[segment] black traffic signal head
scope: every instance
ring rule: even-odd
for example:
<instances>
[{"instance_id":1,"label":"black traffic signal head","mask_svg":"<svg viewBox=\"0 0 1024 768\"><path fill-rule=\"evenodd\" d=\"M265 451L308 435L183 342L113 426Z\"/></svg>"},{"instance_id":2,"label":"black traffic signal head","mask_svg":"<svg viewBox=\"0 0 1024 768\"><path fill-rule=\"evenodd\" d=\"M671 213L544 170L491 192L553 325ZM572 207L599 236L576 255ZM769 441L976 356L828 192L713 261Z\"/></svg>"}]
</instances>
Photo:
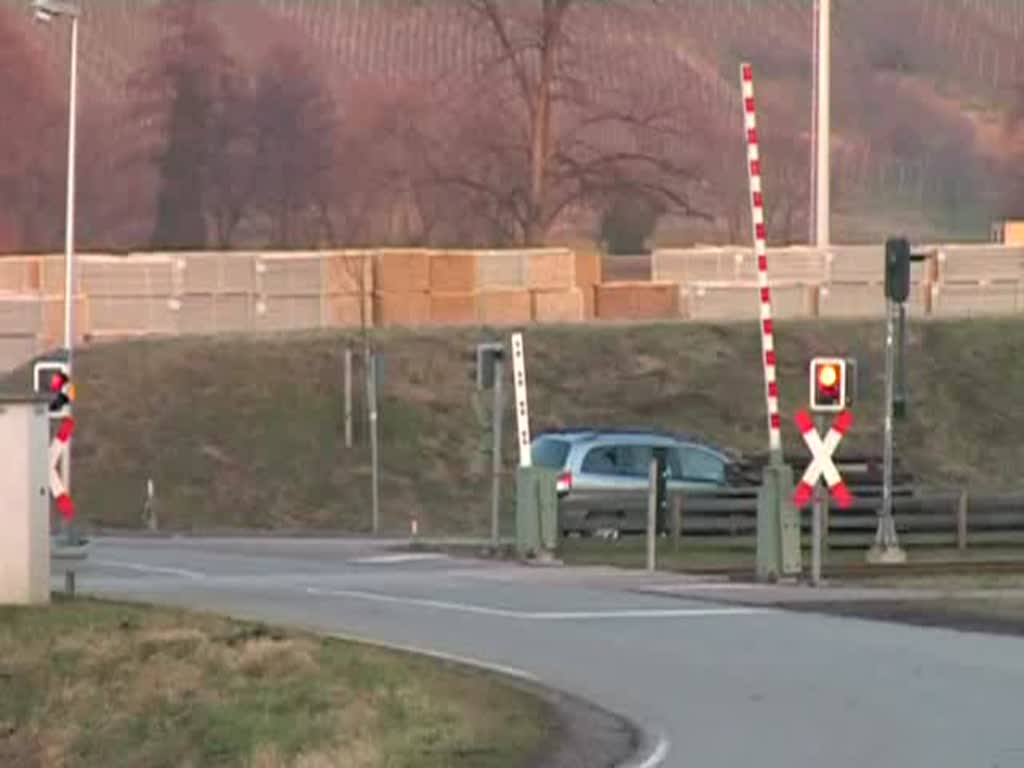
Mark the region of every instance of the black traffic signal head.
<instances>
[{"instance_id":1,"label":"black traffic signal head","mask_svg":"<svg viewBox=\"0 0 1024 768\"><path fill-rule=\"evenodd\" d=\"M500 342L488 342L477 344L475 352L475 377L477 388L483 390L491 390L495 384L497 363L504 360L505 354L505 345Z\"/></svg>"},{"instance_id":2,"label":"black traffic signal head","mask_svg":"<svg viewBox=\"0 0 1024 768\"><path fill-rule=\"evenodd\" d=\"M909 298L912 254L909 242L904 238L891 238L886 241L885 252L885 294L887 298L899 303L905 302Z\"/></svg>"},{"instance_id":3,"label":"black traffic signal head","mask_svg":"<svg viewBox=\"0 0 1024 768\"><path fill-rule=\"evenodd\" d=\"M818 412L838 412L844 410L847 405L847 360L839 358L816 358L811 361L810 372L810 405L812 410Z\"/></svg>"},{"instance_id":4,"label":"black traffic signal head","mask_svg":"<svg viewBox=\"0 0 1024 768\"><path fill-rule=\"evenodd\" d=\"M66 415L68 409L75 398L75 390L70 378L67 364L61 361L44 361L36 364L34 371L34 388L36 392L50 396L49 410L52 416Z\"/></svg>"}]
</instances>

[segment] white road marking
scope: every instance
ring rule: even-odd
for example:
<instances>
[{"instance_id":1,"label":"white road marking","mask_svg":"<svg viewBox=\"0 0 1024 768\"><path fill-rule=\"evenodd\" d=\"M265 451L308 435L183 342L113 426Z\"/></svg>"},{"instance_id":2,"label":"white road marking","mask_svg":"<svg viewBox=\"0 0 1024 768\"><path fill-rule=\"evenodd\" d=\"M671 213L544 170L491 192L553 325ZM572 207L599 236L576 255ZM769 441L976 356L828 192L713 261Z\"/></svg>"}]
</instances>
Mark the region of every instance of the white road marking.
<instances>
[{"instance_id":1,"label":"white road marking","mask_svg":"<svg viewBox=\"0 0 1024 768\"><path fill-rule=\"evenodd\" d=\"M370 565L385 565L451 559L443 553L407 553L405 554L400 554L369 556L360 558L351 559L346 562L351 564Z\"/></svg>"},{"instance_id":2,"label":"white road marking","mask_svg":"<svg viewBox=\"0 0 1024 768\"><path fill-rule=\"evenodd\" d=\"M308 586L307 593L313 595L358 599L376 602L398 604L495 617L540 621L549 620L560 621L583 620L687 618L730 616L746 616L769 612L764 609L739 607L672 609L636 609L593 611L521 611L462 603L392 595L357 590L323 589Z\"/></svg>"},{"instance_id":3,"label":"white road marking","mask_svg":"<svg viewBox=\"0 0 1024 768\"><path fill-rule=\"evenodd\" d=\"M670 742L666 737L661 736L651 753L640 762L627 764L622 768L657 768L662 765L669 753L670 749Z\"/></svg>"},{"instance_id":4,"label":"white road marking","mask_svg":"<svg viewBox=\"0 0 1024 768\"><path fill-rule=\"evenodd\" d=\"M766 591L777 587L768 584L730 583L710 582L706 583L695 583L676 586L645 586L632 590L641 594L651 594L679 596L684 596L690 593L699 593L705 591Z\"/></svg>"},{"instance_id":5,"label":"white road marking","mask_svg":"<svg viewBox=\"0 0 1024 768\"><path fill-rule=\"evenodd\" d=\"M90 559L88 562L102 567L117 568L145 573L172 575L195 580L202 580L206 579L206 575L196 571L167 567L153 566L135 563L131 563L115 561Z\"/></svg>"},{"instance_id":6,"label":"white road marking","mask_svg":"<svg viewBox=\"0 0 1024 768\"><path fill-rule=\"evenodd\" d=\"M389 643L353 634L339 633L329 633L329 637L349 642L363 644L400 652L413 654L472 667L514 678L536 683L540 680L536 675L520 669L484 661L470 657L438 651L417 646Z\"/></svg>"}]
</instances>

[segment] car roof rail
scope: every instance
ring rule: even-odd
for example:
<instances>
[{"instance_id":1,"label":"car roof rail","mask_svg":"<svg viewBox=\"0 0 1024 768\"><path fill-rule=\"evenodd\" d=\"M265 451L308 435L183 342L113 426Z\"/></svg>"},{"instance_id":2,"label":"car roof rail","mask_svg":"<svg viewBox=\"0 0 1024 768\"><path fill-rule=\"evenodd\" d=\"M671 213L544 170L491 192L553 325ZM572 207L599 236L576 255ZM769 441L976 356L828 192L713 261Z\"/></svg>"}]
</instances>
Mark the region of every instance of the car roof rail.
<instances>
[{"instance_id":1,"label":"car roof rail","mask_svg":"<svg viewBox=\"0 0 1024 768\"><path fill-rule=\"evenodd\" d=\"M578 427L565 427L545 429L537 433L537 437L556 435L586 437L625 435L634 436L652 436L686 442L727 455L731 454L728 450L710 441L696 435L689 433L646 426L580 426Z\"/></svg>"}]
</instances>

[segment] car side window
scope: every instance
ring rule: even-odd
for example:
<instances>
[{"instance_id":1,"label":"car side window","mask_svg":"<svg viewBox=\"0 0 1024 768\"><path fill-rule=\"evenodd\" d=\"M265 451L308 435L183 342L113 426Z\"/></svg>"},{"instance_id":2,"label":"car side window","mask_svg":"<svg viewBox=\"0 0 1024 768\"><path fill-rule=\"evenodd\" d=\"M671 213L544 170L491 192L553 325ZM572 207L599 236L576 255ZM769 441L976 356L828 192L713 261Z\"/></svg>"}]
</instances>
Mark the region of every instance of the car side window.
<instances>
[{"instance_id":1,"label":"car side window","mask_svg":"<svg viewBox=\"0 0 1024 768\"><path fill-rule=\"evenodd\" d=\"M582 471L589 474L610 475L622 477L647 477L649 470L649 464L653 454L653 450L650 446L630 444L619 444L598 447L591 449L585 457L582 466Z\"/></svg>"},{"instance_id":2,"label":"car side window","mask_svg":"<svg viewBox=\"0 0 1024 768\"><path fill-rule=\"evenodd\" d=\"M708 452L696 448L682 449L682 467L683 479L690 481L724 485L726 478L725 463L718 457Z\"/></svg>"},{"instance_id":3,"label":"car side window","mask_svg":"<svg viewBox=\"0 0 1024 768\"><path fill-rule=\"evenodd\" d=\"M601 446L590 450L585 457L582 466L582 471L589 474L608 475L622 475L621 463L618 456L616 446Z\"/></svg>"},{"instance_id":4,"label":"car side window","mask_svg":"<svg viewBox=\"0 0 1024 768\"><path fill-rule=\"evenodd\" d=\"M680 448L673 447L669 450L667 462L668 464L668 478L675 480L684 479L683 464Z\"/></svg>"},{"instance_id":5,"label":"car side window","mask_svg":"<svg viewBox=\"0 0 1024 768\"><path fill-rule=\"evenodd\" d=\"M648 478L650 463L653 456L653 447L646 445L627 445L620 447L624 458L624 464L627 468L626 473L630 476L636 478Z\"/></svg>"}]
</instances>

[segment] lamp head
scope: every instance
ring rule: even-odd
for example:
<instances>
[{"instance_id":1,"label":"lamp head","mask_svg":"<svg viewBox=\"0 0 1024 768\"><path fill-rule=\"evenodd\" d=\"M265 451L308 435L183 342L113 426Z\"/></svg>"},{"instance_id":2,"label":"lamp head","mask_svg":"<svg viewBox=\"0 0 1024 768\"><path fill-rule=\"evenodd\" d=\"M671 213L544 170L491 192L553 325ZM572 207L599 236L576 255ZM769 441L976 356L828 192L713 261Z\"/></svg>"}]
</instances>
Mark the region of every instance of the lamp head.
<instances>
[{"instance_id":1,"label":"lamp head","mask_svg":"<svg viewBox=\"0 0 1024 768\"><path fill-rule=\"evenodd\" d=\"M40 22L48 22L59 16L63 16L71 18L76 18L80 16L81 12L80 6L76 3L69 0L32 0L30 6L33 12L35 19Z\"/></svg>"}]
</instances>

